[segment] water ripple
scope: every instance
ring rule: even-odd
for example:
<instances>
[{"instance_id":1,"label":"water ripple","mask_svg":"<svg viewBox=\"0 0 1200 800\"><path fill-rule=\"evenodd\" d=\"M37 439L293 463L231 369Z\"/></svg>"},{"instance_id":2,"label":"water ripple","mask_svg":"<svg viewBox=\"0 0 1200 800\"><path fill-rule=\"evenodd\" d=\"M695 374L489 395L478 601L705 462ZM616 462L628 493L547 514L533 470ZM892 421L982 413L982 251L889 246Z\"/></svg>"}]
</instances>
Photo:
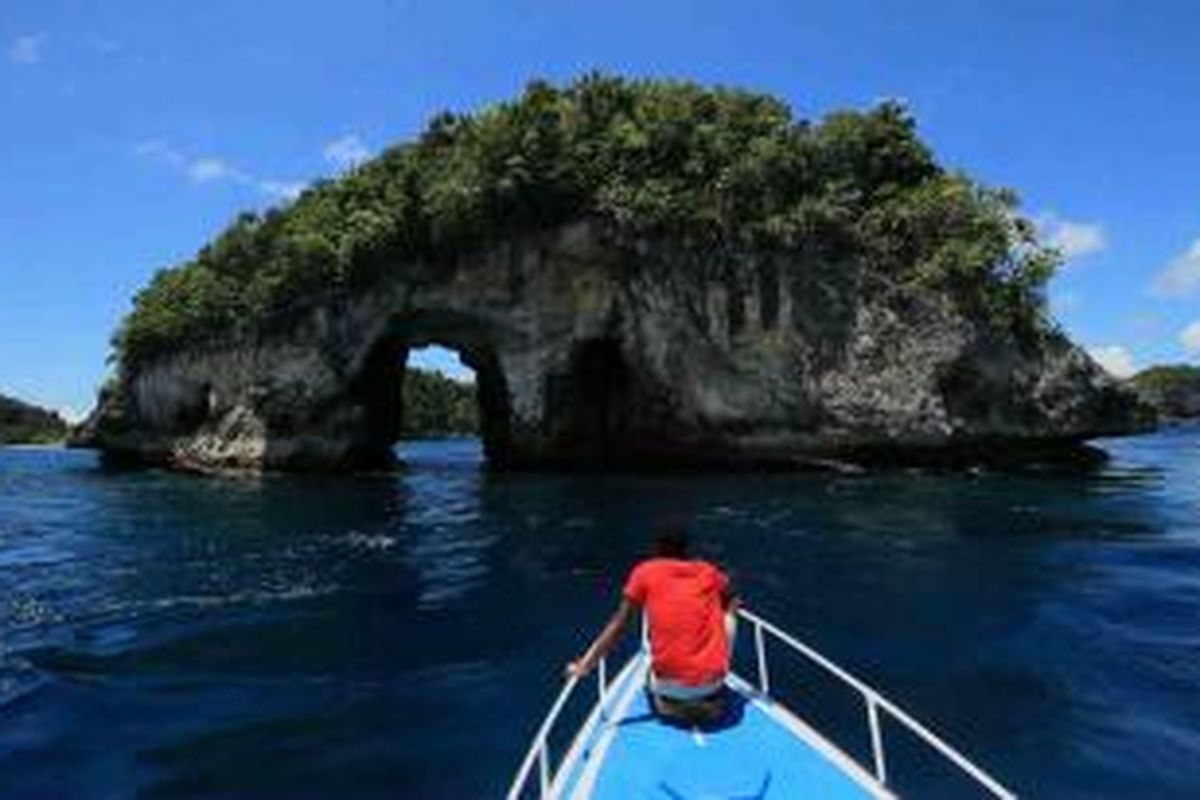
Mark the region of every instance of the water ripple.
<instances>
[{"instance_id":1,"label":"water ripple","mask_svg":"<svg viewBox=\"0 0 1200 800\"><path fill-rule=\"evenodd\" d=\"M477 444L405 444L410 469L395 476L229 480L103 470L89 452L0 451L0 797L75 797L474 797L498 794L556 685L563 660L583 646L615 604L625 575L663 519L684 519L703 554L724 564L748 602L871 678L1027 794L1064 798L1200 796L1200 625L1200 429L1107 443L1112 462L1087 473L885 472L856 475L622 476L489 475L480 470ZM48 769L87 778L85 783L42 784ZM942 797L932 782L920 796Z\"/></svg>"}]
</instances>

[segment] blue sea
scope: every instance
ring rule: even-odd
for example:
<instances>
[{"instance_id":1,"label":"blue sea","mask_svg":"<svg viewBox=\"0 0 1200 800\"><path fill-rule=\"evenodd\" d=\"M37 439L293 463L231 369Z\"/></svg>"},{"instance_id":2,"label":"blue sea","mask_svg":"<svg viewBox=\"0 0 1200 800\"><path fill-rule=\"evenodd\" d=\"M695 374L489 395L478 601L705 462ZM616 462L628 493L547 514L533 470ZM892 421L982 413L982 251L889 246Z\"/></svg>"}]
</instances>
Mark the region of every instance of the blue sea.
<instances>
[{"instance_id":1,"label":"blue sea","mask_svg":"<svg viewBox=\"0 0 1200 800\"><path fill-rule=\"evenodd\" d=\"M501 796L560 683L563 664L586 645L613 607L626 573L663 519L686 519L699 551L729 571L748 605L855 671L1026 798L1200 798L1200 427L1182 427L1147 436L1103 442L1109 463L1089 471L885 471L860 474L598 475L490 474L474 440L404 444L409 469L393 475L232 479L104 469L91 451L0 449L0 798L487 798ZM789 686L799 707L852 752L862 752L865 720L855 698L798 665ZM909 797L973 796L889 725L889 767Z\"/></svg>"}]
</instances>

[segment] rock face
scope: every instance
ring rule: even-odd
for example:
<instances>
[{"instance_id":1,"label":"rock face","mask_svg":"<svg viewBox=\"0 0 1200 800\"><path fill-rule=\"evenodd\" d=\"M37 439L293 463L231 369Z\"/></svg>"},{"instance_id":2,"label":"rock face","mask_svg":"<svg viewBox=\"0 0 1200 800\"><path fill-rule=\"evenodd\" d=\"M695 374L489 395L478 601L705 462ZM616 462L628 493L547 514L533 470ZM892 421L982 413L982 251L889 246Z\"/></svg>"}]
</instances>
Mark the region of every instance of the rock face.
<instances>
[{"instance_id":1,"label":"rock face","mask_svg":"<svg viewBox=\"0 0 1200 800\"><path fill-rule=\"evenodd\" d=\"M165 355L129 373L101 402L76 439L119 456L191 469L343 469L388 466L401 428L403 367L408 349L434 343L455 349L476 370L485 452L496 467L623 465L799 465L831 460L962 458L1130 432L1144 427L1144 408L1061 336L1025 345L961 314L943 300L869 282L850 264L827 264L797 255L704 255L652 242L619 242L597 224L583 222L503 244L449 264L412 263L396 269L390 282L354 296L325 296L281 318L251 341L231 339Z\"/></svg>"}]
</instances>

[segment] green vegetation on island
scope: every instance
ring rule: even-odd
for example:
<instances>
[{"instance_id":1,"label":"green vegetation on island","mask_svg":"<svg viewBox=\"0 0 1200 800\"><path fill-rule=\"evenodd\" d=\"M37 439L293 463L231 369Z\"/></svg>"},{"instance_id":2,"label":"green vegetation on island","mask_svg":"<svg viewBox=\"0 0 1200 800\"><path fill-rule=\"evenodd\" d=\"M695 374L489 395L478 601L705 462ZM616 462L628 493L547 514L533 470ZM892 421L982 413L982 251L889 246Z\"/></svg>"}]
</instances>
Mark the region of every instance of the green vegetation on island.
<instances>
[{"instance_id":1,"label":"green vegetation on island","mask_svg":"<svg viewBox=\"0 0 1200 800\"><path fill-rule=\"evenodd\" d=\"M479 429L475 385L453 380L438 372L412 368L408 368L405 373L403 392L404 400L404 411L402 421L402 437L408 439L477 434Z\"/></svg>"},{"instance_id":2,"label":"green vegetation on island","mask_svg":"<svg viewBox=\"0 0 1200 800\"><path fill-rule=\"evenodd\" d=\"M43 444L63 441L67 437L69 425L57 414L0 394L0 445L17 444Z\"/></svg>"},{"instance_id":3,"label":"green vegetation on island","mask_svg":"<svg viewBox=\"0 0 1200 800\"><path fill-rule=\"evenodd\" d=\"M1200 416L1200 366L1184 365L1159 365L1143 370L1133 377L1130 382L1142 398L1156 408L1161 417L1168 418L1184 418Z\"/></svg>"},{"instance_id":4,"label":"green vegetation on island","mask_svg":"<svg viewBox=\"0 0 1200 800\"><path fill-rule=\"evenodd\" d=\"M564 88L534 81L519 99L469 114L442 113L416 141L398 145L335 180L320 181L285 208L244 214L188 263L159 272L141 293L114 338L115 355L124 368L186 344L258 330L274 316L333 293L360 291L382 278L398 263L419 258L433 265L499 238L584 218L596 219L634 237L664 236L705 251L787 250L812 254L823 264L867 271L894 284L939 291L969 313L1025 338L1047 330L1042 289L1059 261L1057 252L1038 244L1033 225L1018 215L1012 192L985 187L938 164L904 107L888 101L869 111L839 111L816 123L795 119L787 105L771 96L681 82L637 80L591 74Z\"/></svg>"}]
</instances>

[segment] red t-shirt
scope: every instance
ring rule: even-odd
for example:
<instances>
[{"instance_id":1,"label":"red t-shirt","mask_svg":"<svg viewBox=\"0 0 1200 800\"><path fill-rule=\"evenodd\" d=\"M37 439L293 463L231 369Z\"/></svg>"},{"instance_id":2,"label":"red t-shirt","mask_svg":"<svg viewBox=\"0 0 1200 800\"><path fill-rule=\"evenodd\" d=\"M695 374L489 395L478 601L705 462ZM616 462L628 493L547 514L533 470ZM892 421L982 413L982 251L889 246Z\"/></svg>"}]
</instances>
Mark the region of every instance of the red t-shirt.
<instances>
[{"instance_id":1,"label":"red t-shirt","mask_svg":"<svg viewBox=\"0 0 1200 800\"><path fill-rule=\"evenodd\" d=\"M633 569L625 585L624 594L628 600L645 608L648 618L653 671L658 677L694 686L712 683L723 679L729 668L729 647L724 621L724 599L728 591L729 580L718 568L704 561L657 558L642 562Z\"/></svg>"}]
</instances>

